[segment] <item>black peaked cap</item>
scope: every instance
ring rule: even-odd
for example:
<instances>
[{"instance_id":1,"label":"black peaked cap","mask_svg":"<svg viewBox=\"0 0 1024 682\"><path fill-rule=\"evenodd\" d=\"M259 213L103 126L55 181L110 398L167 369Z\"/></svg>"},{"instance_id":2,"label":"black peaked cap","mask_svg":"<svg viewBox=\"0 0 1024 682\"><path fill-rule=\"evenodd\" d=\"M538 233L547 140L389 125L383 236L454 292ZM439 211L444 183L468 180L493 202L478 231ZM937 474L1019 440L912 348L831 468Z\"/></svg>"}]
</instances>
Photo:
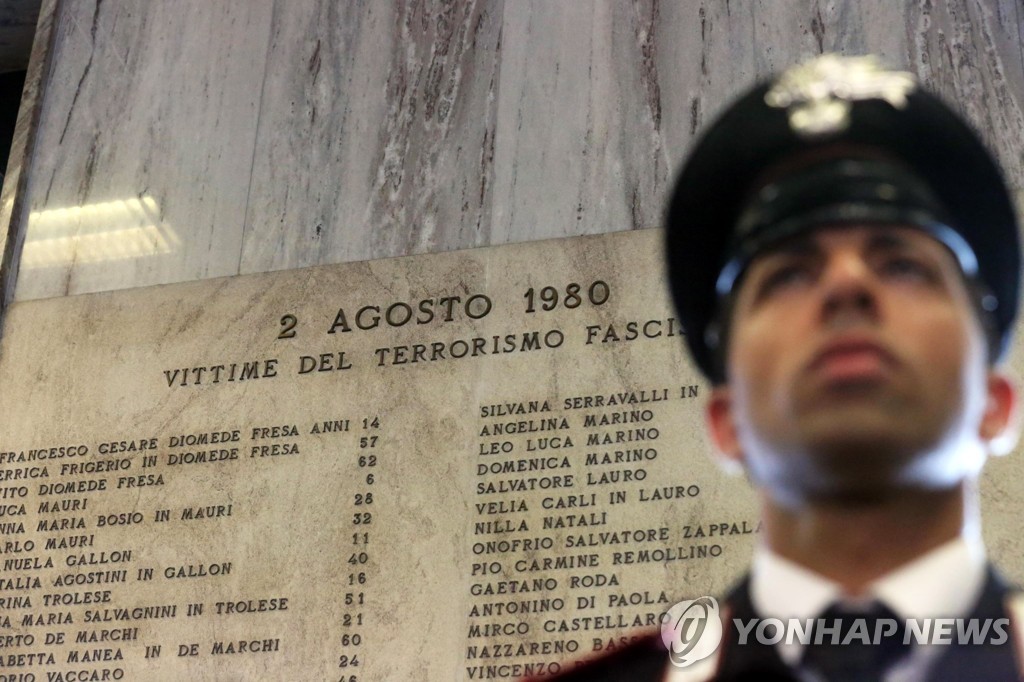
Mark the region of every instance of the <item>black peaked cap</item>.
<instances>
[{"instance_id":1,"label":"black peaked cap","mask_svg":"<svg viewBox=\"0 0 1024 682\"><path fill-rule=\"evenodd\" d=\"M969 273L986 287L998 337L997 356L1006 351L1016 314L1019 295L1020 246L1013 204L997 164L973 130L941 100L917 87L908 93L901 109L882 98L851 99L846 126L834 132L808 135L796 132L790 122L789 109L766 104L766 94L778 80L759 84L732 104L701 135L678 177L665 220L666 255L671 292L692 357L704 374L716 384L725 381L716 347L715 320L722 298L715 289L724 268L732 262L743 239L736 229L767 169L784 166L789 159L812 155L816 149L873 149L923 183L945 208L942 219L967 243L977 261L977 273Z\"/></svg>"}]
</instances>

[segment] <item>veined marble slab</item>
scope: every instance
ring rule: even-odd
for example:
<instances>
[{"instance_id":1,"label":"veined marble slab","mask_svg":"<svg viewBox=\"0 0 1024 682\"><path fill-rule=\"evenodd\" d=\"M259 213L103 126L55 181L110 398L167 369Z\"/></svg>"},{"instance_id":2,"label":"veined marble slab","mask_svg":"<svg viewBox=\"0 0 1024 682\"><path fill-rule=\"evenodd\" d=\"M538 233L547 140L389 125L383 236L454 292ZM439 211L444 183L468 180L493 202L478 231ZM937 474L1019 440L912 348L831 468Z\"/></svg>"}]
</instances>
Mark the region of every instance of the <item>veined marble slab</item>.
<instances>
[{"instance_id":1,"label":"veined marble slab","mask_svg":"<svg viewBox=\"0 0 1024 682\"><path fill-rule=\"evenodd\" d=\"M1016 0L915 1L861 0L618 2L413 2L255 1L233 6L196 2L110 0L63 3L52 80L39 130L41 151L32 162L22 221L30 234L16 296L27 299L578 234L601 233L657 225L672 178L697 131L746 85L791 63L825 51L880 54L893 65L910 70L965 112L999 156L1013 187L1024 190L1024 74L1021 8Z\"/></svg>"},{"instance_id":2,"label":"veined marble slab","mask_svg":"<svg viewBox=\"0 0 1024 682\"><path fill-rule=\"evenodd\" d=\"M41 109L46 80L44 76L50 68L54 38L54 18L57 0L44 0L38 8L38 19L24 86L0 194L0 253L2 257L0 264L0 326L6 304L14 298L23 237L21 226L27 200L28 168L38 134L38 116Z\"/></svg>"},{"instance_id":3,"label":"veined marble slab","mask_svg":"<svg viewBox=\"0 0 1024 682\"><path fill-rule=\"evenodd\" d=\"M233 274L238 272L239 249L251 170L271 12L269 3L211 3L197 0L186 2L62 2L57 20L59 34L28 183L28 212L22 218L26 242L19 287L27 299Z\"/></svg>"},{"instance_id":4,"label":"veined marble slab","mask_svg":"<svg viewBox=\"0 0 1024 682\"><path fill-rule=\"evenodd\" d=\"M494 148L503 19L503 2L407 3L340 3L325 1L276 5L265 77L240 270L248 272L367 258L369 254L400 254L490 243Z\"/></svg>"}]
</instances>

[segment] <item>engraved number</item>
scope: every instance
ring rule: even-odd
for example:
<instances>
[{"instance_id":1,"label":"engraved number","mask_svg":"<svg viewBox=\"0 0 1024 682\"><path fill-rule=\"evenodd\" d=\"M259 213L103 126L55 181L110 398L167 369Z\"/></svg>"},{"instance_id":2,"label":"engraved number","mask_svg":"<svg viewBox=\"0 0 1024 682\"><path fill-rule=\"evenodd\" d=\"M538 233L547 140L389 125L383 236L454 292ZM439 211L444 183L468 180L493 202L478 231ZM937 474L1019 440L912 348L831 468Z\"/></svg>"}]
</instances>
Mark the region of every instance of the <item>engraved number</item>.
<instances>
[{"instance_id":1,"label":"engraved number","mask_svg":"<svg viewBox=\"0 0 1024 682\"><path fill-rule=\"evenodd\" d=\"M532 287L523 295L527 302L525 313L534 313L539 308L544 311L551 311L558 307L560 299L562 306L568 309L578 308L585 300L581 293L583 286L573 281L565 287L564 296L561 296L558 289L552 286L545 286L538 291ZM610 296L610 289L608 284L601 280L597 280L590 284L587 290L586 301L595 306L600 306L607 302Z\"/></svg>"},{"instance_id":2,"label":"engraved number","mask_svg":"<svg viewBox=\"0 0 1024 682\"><path fill-rule=\"evenodd\" d=\"M280 320L281 330L277 338L280 339L294 338L296 334L295 328L297 324L297 316L290 314L285 314Z\"/></svg>"}]
</instances>

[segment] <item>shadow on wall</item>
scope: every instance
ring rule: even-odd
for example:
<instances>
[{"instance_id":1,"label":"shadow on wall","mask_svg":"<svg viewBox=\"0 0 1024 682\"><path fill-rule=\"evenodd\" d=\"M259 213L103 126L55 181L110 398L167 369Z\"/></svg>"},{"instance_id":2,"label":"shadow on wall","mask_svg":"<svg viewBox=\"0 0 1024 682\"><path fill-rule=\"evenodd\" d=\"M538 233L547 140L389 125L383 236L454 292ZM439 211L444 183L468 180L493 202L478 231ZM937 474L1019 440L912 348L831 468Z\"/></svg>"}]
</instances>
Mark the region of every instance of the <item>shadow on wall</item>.
<instances>
[{"instance_id":1,"label":"shadow on wall","mask_svg":"<svg viewBox=\"0 0 1024 682\"><path fill-rule=\"evenodd\" d=\"M19 106L26 75L25 70L0 74L0 183L2 183L6 170Z\"/></svg>"}]
</instances>

